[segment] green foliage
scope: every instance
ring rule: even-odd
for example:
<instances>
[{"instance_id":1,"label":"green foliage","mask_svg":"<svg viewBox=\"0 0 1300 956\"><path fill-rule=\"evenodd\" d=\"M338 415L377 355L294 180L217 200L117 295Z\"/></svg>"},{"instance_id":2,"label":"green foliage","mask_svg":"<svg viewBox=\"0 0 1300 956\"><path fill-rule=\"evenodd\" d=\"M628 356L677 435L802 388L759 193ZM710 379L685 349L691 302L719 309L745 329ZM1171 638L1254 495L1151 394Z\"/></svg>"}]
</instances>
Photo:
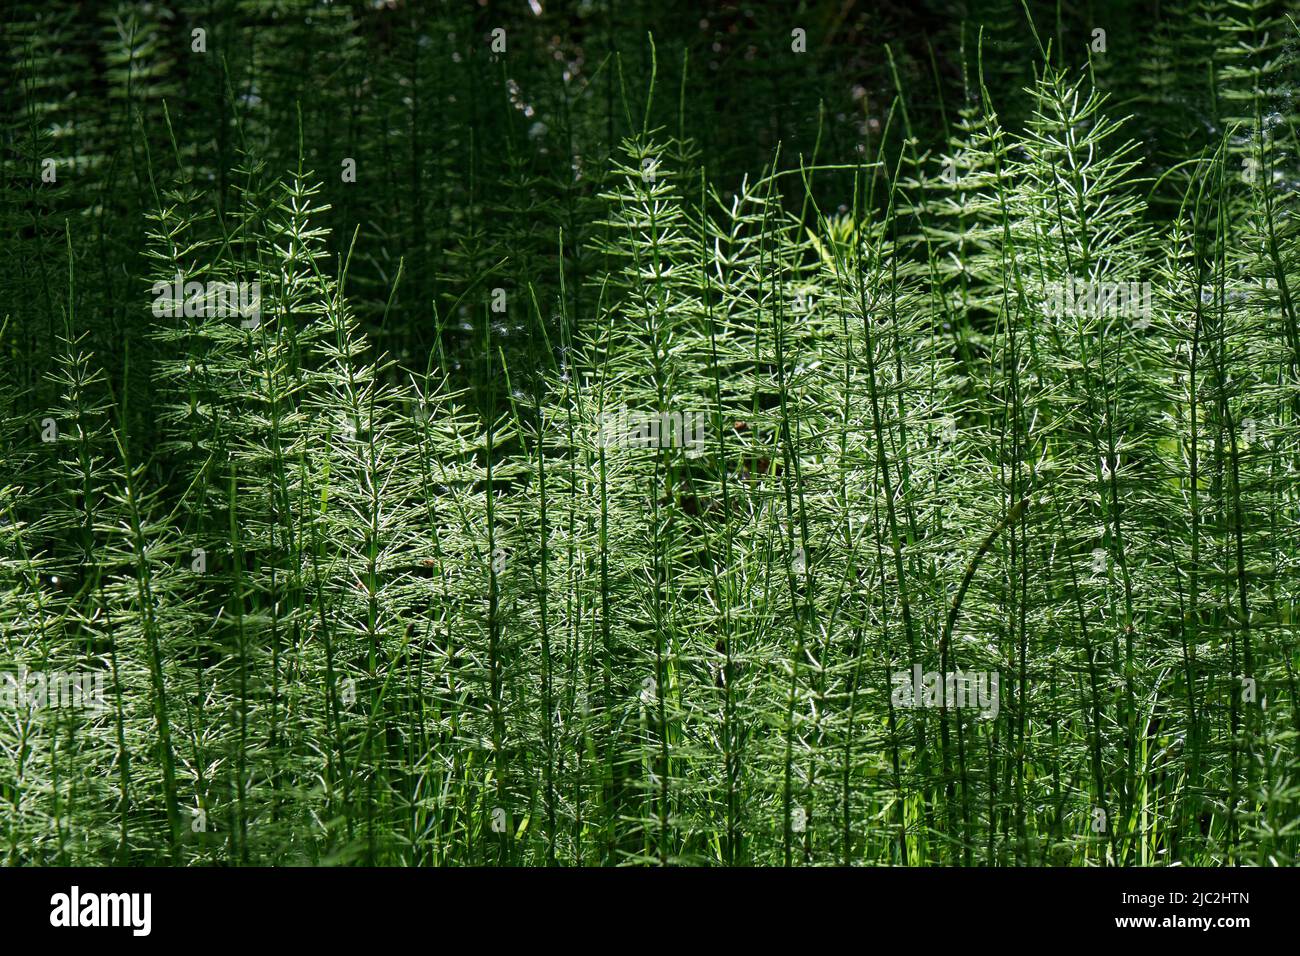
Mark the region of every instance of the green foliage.
<instances>
[{"instance_id":1,"label":"green foliage","mask_svg":"<svg viewBox=\"0 0 1300 956\"><path fill-rule=\"evenodd\" d=\"M1028 11L1000 2L883 13L869 64L857 53L873 25L841 4L755 5L548 4L520 13L452 3L109 4L84 15L21 4L9 16L0 278L0 851L6 864L795 865L1293 865L1296 861L1300 551L1300 240L1289 11L1270 2L1181 3L1146 28L1134 10ZM17 688L5 674L90 677L94 707ZM981 676L989 696L943 698L942 679ZM912 696L913 675L940 675L938 697Z\"/></svg>"}]
</instances>

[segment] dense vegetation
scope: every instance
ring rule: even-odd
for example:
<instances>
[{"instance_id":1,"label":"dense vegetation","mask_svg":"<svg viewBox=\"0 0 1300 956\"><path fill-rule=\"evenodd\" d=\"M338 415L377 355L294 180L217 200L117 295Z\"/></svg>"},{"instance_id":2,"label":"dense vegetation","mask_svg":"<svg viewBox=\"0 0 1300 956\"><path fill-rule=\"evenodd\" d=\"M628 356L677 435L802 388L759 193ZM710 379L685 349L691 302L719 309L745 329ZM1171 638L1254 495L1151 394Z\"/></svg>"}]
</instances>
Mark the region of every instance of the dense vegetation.
<instances>
[{"instance_id":1,"label":"dense vegetation","mask_svg":"<svg viewBox=\"0 0 1300 956\"><path fill-rule=\"evenodd\" d=\"M1260 0L1058 5L634 0L146 2L6 4L0 239L0 655L0 859L13 864L695 864L1292 865L1299 844L1300 241L1293 5ZM95 677L103 692L69 706L48 689L64 674ZM944 679L960 671L980 693L945 695Z\"/></svg>"}]
</instances>

